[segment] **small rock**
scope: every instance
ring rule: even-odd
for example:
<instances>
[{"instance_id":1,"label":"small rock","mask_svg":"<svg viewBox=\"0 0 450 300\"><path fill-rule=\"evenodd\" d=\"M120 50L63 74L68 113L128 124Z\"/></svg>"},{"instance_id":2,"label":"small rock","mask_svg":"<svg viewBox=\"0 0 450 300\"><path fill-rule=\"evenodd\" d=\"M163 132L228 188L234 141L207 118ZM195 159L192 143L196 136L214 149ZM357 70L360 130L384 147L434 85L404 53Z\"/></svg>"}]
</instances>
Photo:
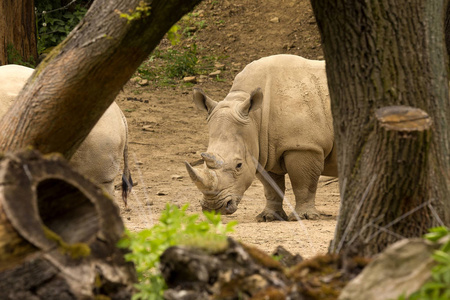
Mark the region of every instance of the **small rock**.
<instances>
[{"instance_id":1,"label":"small rock","mask_svg":"<svg viewBox=\"0 0 450 300\"><path fill-rule=\"evenodd\" d=\"M155 203L152 202L154 201L148 200L145 202L145 206L151 206Z\"/></svg>"},{"instance_id":2,"label":"small rock","mask_svg":"<svg viewBox=\"0 0 450 300\"><path fill-rule=\"evenodd\" d=\"M213 66L218 70L224 70L225 68L225 64L219 63L217 63Z\"/></svg>"},{"instance_id":3,"label":"small rock","mask_svg":"<svg viewBox=\"0 0 450 300\"><path fill-rule=\"evenodd\" d=\"M164 196L169 194L165 191L158 191L156 194L159 196Z\"/></svg>"},{"instance_id":4,"label":"small rock","mask_svg":"<svg viewBox=\"0 0 450 300\"><path fill-rule=\"evenodd\" d=\"M155 132L155 130L154 130L152 125L146 125L142 127L142 130L145 131L151 132Z\"/></svg>"},{"instance_id":5,"label":"small rock","mask_svg":"<svg viewBox=\"0 0 450 300\"><path fill-rule=\"evenodd\" d=\"M196 76L186 76L188 77L184 77L183 80L184 82L189 83L196 83L197 81Z\"/></svg>"},{"instance_id":6,"label":"small rock","mask_svg":"<svg viewBox=\"0 0 450 300\"><path fill-rule=\"evenodd\" d=\"M131 220L131 217L127 217L127 220Z\"/></svg>"},{"instance_id":7,"label":"small rock","mask_svg":"<svg viewBox=\"0 0 450 300\"><path fill-rule=\"evenodd\" d=\"M201 83L208 81L208 79L209 77L205 75L200 75L199 78L198 82Z\"/></svg>"},{"instance_id":8,"label":"small rock","mask_svg":"<svg viewBox=\"0 0 450 300\"><path fill-rule=\"evenodd\" d=\"M134 77L129 80L134 83L138 83L141 79L140 77Z\"/></svg>"},{"instance_id":9,"label":"small rock","mask_svg":"<svg viewBox=\"0 0 450 300\"><path fill-rule=\"evenodd\" d=\"M214 77L220 75L221 73L221 71L219 70L217 70L209 74L210 77Z\"/></svg>"},{"instance_id":10,"label":"small rock","mask_svg":"<svg viewBox=\"0 0 450 300\"><path fill-rule=\"evenodd\" d=\"M142 86L145 86L149 85L149 81L147 79L143 79L139 81L138 84Z\"/></svg>"},{"instance_id":11,"label":"small rock","mask_svg":"<svg viewBox=\"0 0 450 300\"><path fill-rule=\"evenodd\" d=\"M270 22L275 23L279 23L280 21L281 20L277 17L273 17L275 18L270 19Z\"/></svg>"},{"instance_id":12,"label":"small rock","mask_svg":"<svg viewBox=\"0 0 450 300\"><path fill-rule=\"evenodd\" d=\"M143 162L139 161L138 161L134 164L139 165L143 165Z\"/></svg>"},{"instance_id":13,"label":"small rock","mask_svg":"<svg viewBox=\"0 0 450 300\"><path fill-rule=\"evenodd\" d=\"M185 176L179 175L172 175L171 178L173 180L182 180L184 177Z\"/></svg>"}]
</instances>

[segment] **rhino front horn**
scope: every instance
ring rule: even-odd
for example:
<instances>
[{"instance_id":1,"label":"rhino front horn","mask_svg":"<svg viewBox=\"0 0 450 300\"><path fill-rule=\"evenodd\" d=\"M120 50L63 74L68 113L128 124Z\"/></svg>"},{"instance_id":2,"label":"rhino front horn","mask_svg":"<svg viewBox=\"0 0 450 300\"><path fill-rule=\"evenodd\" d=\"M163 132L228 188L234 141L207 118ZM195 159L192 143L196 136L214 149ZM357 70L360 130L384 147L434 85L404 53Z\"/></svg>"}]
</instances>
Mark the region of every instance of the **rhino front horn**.
<instances>
[{"instance_id":1,"label":"rhino front horn","mask_svg":"<svg viewBox=\"0 0 450 300\"><path fill-rule=\"evenodd\" d=\"M184 162L189 175L200 191L204 192L208 191L212 191L216 189L217 185L217 178L216 174L212 171L208 169L203 169L195 170L188 162Z\"/></svg>"}]
</instances>

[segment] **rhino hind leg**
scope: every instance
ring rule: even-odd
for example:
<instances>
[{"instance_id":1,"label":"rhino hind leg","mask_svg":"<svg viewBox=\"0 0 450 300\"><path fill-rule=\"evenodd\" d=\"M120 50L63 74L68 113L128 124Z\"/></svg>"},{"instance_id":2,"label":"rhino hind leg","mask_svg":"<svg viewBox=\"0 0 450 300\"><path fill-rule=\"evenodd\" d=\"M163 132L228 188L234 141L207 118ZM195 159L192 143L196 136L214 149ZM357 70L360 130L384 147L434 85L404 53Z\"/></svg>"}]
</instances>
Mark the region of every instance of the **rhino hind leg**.
<instances>
[{"instance_id":1,"label":"rhino hind leg","mask_svg":"<svg viewBox=\"0 0 450 300\"><path fill-rule=\"evenodd\" d=\"M289 221L297 221L299 218L304 219L315 220L320 218L320 214L315 206L315 197L319 178L324 166L324 157L319 153L308 151L297 152L295 151L290 151L284 157L286 169L290 178L296 202L295 209L296 210L289 215Z\"/></svg>"},{"instance_id":2,"label":"rhino hind leg","mask_svg":"<svg viewBox=\"0 0 450 300\"><path fill-rule=\"evenodd\" d=\"M262 182L264 188L266 200L266 205L264 209L261 213L257 215L256 220L259 222L264 222L281 221L289 219L284 211L282 206L285 190L285 175L279 175L269 172L265 174L257 174L258 179Z\"/></svg>"}]
</instances>

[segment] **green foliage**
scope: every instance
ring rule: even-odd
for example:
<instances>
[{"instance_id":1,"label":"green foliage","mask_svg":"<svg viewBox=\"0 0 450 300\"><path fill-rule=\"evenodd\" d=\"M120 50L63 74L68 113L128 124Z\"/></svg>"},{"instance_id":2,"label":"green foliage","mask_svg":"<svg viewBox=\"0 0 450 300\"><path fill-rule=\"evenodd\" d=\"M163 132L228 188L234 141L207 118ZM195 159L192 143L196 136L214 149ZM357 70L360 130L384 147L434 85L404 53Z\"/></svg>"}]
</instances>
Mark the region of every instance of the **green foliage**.
<instances>
[{"instance_id":1,"label":"green foliage","mask_svg":"<svg viewBox=\"0 0 450 300\"><path fill-rule=\"evenodd\" d=\"M158 224L157 224L150 229L146 229L139 232L126 231L126 237L119 242L118 246L122 248L129 248L132 252L125 256L126 260L134 262L138 275L139 282L135 287L140 291L132 297L135 299L147 299L152 300L163 299L163 292L166 287L164 281L157 268L161 254L168 248L175 245L185 245L203 249L209 252L216 252L225 248L227 244L226 238L226 234L232 232L236 222L230 222L225 225L222 224L220 215L213 213L204 213L207 221L198 221L198 215L186 215L187 204L180 209L176 206L167 204L166 208L162 213Z\"/></svg>"},{"instance_id":2,"label":"green foliage","mask_svg":"<svg viewBox=\"0 0 450 300\"><path fill-rule=\"evenodd\" d=\"M63 41L70 32L79 22L84 16L87 10L87 3L86 6L78 4L74 6L62 7L60 0L36 0L36 13L38 52L40 54L46 52Z\"/></svg>"},{"instance_id":3,"label":"green foliage","mask_svg":"<svg viewBox=\"0 0 450 300\"><path fill-rule=\"evenodd\" d=\"M172 78L180 78L191 75L195 75L197 71L197 64L198 60L197 56L196 45L195 44L187 49L186 48L184 52L180 52L174 49L169 49L165 55L168 62L166 71L168 76Z\"/></svg>"},{"instance_id":4,"label":"green foliage","mask_svg":"<svg viewBox=\"0 0 450 300\"><path fill-rule=\"evenodd\" d=\"M139 4L134 11L132 10L129 11L129 14L120 12L119 10L116 10L116 14L117 12L121 18L126 18L128 23L137 20L150 16L151 12L151 8L150 4L149 4L144 1L140 1Z\"/></svg>"},{"instance_id":5,"label":"green foliage","mask_svg":"<svg viewBox=\"0 0 450 300\"><path fill-rule=\"evenodd\" d=\"M34 57L31 56L26 60L14 46L13 44L8 44L7 47L7 57L8 63L21 65L33 68L36 66L36 61L35 63Z\"/></svg>"},{"instance_id":6,"label":"green foliage","mask_svg":"<svg viewBox=\"0 0 450 300\"><path fill-rule=\"evenodd\" d=\"M174 49L168 49L165 51L155 50L148 60L141 64L137 70L140 77L148 80L152 82L158 82L163 85L171 84L175 84L178 82L173 79L179 79L188 76L197 74L198 70L198 60L196 46L195 44L181 51Z\"/></svg>"},{"instance_id":7,"label":"green foliage","mask_svg":"<svg viewBox=\"0 0 450 300\"><path fill-rule=\"evenodd\" d=\"M180 20L179 24L185 28L182 31L184 36L189 37L193 36L194 33L207 27L206 22L205 20L198 20L199 14L197 13L192 12L187 14Z\"/></svg>"},{"instance_id":8,"label":"green foliage","mask_svg":"<svg viewBox=\"0 0 450 300\"><path fill-rule=\"evenodd\" d=\"M142 63L138 69L137 75L141 78L146 79L153 85L160 87L167 86L172 86L180 84L180 79L187 76L207 75L214 70L214 64L223 59L227 58L227 56L206 56L200 55L205 49L197 49L196 38L196 34L207 26L206 22L203 18L203 13L197 12L191 12L182 17L180 21L171 28L167 34L167 39L171 42L171 46L164 42L159 45L145 62ZM185 88L193 86L193 83L187 82L181 82ZM211 79L218 81L225 81L218 76Z\"/></svg>"},{"instance_id":9,"label":"green foliage","mask_svg":"<svg viewBox=\"0 0 450 300\"><path fill-rule=\"evenodd\" d=\"M409 297L402 296L397 300L445 300L450 299L450 229L445 227L431 228L429 233L425 235L425 238L433 242L438 242L443 241L443 245L431 255L437 264L434 268L433 266L431 279L427 282L416 292Z\"/></svg>"},{"instance_id":10,"label":"green foliage","mask_svg":"<svg viewBox=\"0 0 450 300\"><path fill-rule=\"evenodd\" d=\"M179 27L179 26L175 24L170 29L167 34L168 36L168 38L172 45L175 45L179 43L180 42L180 38L181 36L178 32L180 28Z\"/></svg>"}]
</instances>

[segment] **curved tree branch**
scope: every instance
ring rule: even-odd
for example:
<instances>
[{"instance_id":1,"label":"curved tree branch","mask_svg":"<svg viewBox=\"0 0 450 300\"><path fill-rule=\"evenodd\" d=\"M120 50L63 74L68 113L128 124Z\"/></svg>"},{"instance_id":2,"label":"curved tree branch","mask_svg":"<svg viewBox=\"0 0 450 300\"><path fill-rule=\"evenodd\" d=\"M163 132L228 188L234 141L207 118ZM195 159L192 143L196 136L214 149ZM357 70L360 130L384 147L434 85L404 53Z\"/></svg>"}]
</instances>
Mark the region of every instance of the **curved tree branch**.
<instances>
[{"instance_id":1,"label":"curved tree branch","mask_svg":"<svg viewBox=\"0 0 450 300\"><path fill-rule=\"evenodd\" d=\"M37 68L13 105L0 122L0 151L15 150L31 146L44 153L59 152L69 159L74 152L138 67L148 56L171 26L194 7L201 0L157 0L144 2L139 0L96 0L84 18L65 40L51 52L48 56ZM138 6L145 7L148 11L139 17L135 13ZM130 21L120 16L120 11L136 17Z\"/></svg>"}]
</instances>

